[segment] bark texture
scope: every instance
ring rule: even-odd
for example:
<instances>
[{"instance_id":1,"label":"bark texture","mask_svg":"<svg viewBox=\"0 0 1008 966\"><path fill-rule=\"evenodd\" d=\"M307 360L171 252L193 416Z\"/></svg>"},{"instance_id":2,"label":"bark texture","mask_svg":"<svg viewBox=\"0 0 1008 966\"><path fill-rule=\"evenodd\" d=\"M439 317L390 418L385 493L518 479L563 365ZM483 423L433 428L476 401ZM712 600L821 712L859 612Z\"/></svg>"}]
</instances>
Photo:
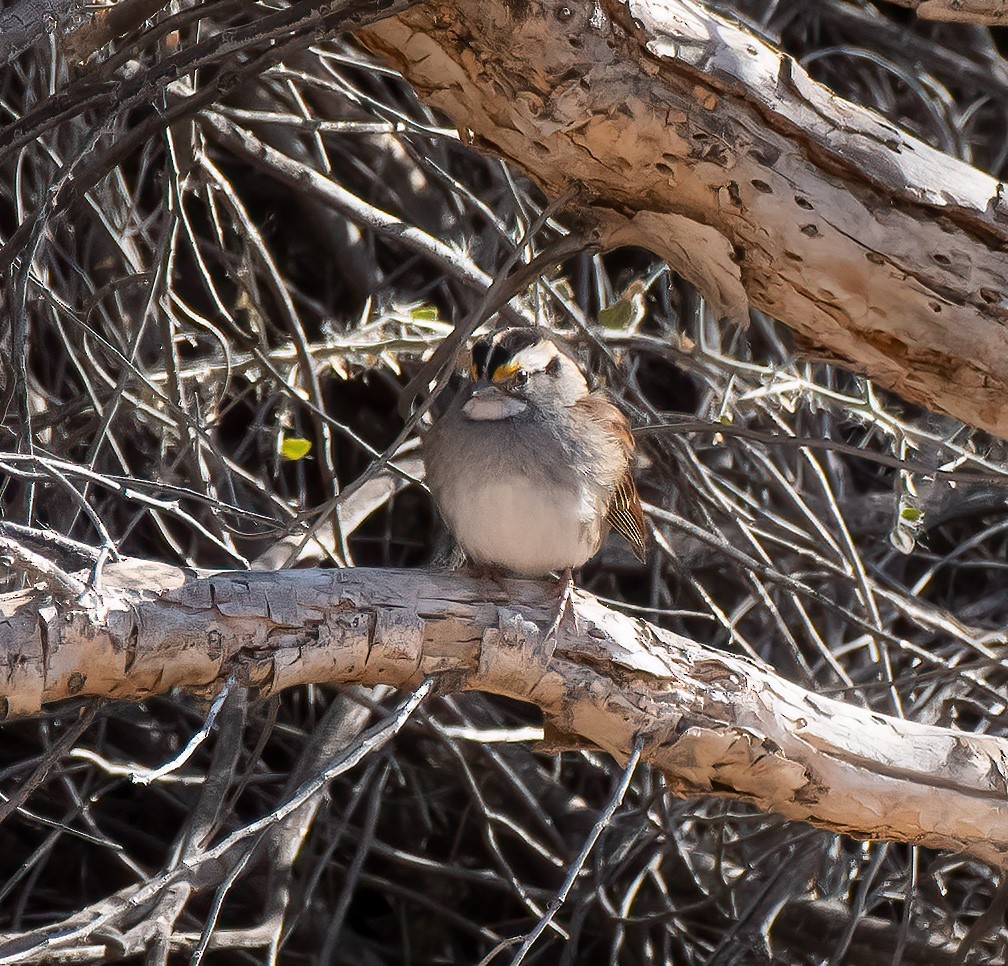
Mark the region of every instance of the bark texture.
<instances>
[{"instance_id":1,"label":"bark texture","mask_svg":"<svg viewBox=\"0 0 1008 966\"><path fill-rule=\"evenodd\" d=\"M1004 0L894 0L898 5L913 8L919 17L933 20L980 24L1000 24L1008 20L1008 2Z\"/></svg>"},{"instance_id":2,"label":"bark texture","mask_svg":"<svg viewBox=\"0 0 1008 966\"><path fill-rule=\"evenodd\" d=\"M0 5L0 66L7 67L16 58L48 35L54 35L65 21L82 6L74 0L19 0L14 4Z\"/></svg>"},{"instance_id":3,"label":"bark texture","mask_svg":"<svg viewBox=\"0 0 1008 966\"><path fill-rule=\"evenodd\" d=\"M689 0L603 0L585 4L559 0L433 0L361 31L361 39L392 62L430 103L446 113L471 139L522 166L554 197L578 185L577 216L609 245L640 244L659 254L703 291L717 314L743 320L750 304L784 321L811 345L908 398L1008 438L1008 200L999 181L920 142L876 114L833 95L786 55Z\"/></svg>"},{"instance_id":4,"label":"bark texture","mask_svg":"<svg viewBox=\"0 0 1008 966\"><path fill-rule=\"evenodd\" d=\"M171 566L132 560L107 569L103 593L79 603L61 603L39 590L0 597L0 693L9 714L32 714L51 701L84 695L138 699L178 687L212 694L232 676L264 694L297 684L353 682L411 687L430 675L443 675L450 689L478 689L534 703L544 710L549 733L562 742L596 745L623 761L638 733L645 736L644 755L680 794L714 794L747 799L767 810L856 836L906 841L969 853L995 865L1008 866L1008 741L890 718L805 691L764 668L607 609L586 594L575 595L576 622L565 621L554 641L543 641L556 605L555 586L525 581L485 582L448 573L359 569L189 575Z\"/></svg>"}]
</instances>

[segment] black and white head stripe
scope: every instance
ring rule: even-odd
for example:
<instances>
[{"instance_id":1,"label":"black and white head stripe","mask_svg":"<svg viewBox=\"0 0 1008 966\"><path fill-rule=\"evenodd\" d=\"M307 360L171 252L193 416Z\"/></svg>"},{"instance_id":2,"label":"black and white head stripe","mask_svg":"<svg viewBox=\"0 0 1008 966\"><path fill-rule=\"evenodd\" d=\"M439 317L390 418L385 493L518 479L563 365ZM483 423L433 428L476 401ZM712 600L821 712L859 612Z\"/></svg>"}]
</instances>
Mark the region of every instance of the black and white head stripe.
<instances>
[{"instance_id":1,"label":"black and white head stripe","mask_svg":"<svg viewBox=\"0 0 1008 966\"><path fill-rule=\"evenodd\" d=\"M493 335L489 335L481 338L473 345L471 353L472 357L472 376L475 378L485 378L487 364L493 345Z\"/></svg>"},{"instance_id":2,"label":"black and white head stripe","mask_svg":"<svg viewBox=\"0 0 1008 966\"><path fill-rule=\"evenodd\" d=\"M556 350L543 329L531 328L510 328L485 336L475 343L472 350L473 374L475 378L493 379L498 370L514 362L518 356L533 362L534 355L527 351L545 342L548 347L550 358L556 354Z\"/></svg>"}]
</instances>

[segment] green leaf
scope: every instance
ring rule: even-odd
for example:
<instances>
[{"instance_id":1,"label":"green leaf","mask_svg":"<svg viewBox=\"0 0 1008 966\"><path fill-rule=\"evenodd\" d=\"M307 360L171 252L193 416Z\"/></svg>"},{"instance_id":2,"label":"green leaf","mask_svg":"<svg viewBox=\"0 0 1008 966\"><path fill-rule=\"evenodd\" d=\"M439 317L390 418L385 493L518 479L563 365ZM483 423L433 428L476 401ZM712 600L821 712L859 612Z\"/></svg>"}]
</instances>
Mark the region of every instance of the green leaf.
<instances>
[{"instance_id":1,"label":"green leaf","mask_svg":"<svg viewBox=\"0 0 1008 966\"><path fill-rule=\"evenodd\" d=\"M600 310L598 314L598 320L600 325L607 329L614 330L632 330L644 319L645 309L643 296L632 296L628 298L621 298L610 305Z\"/></svg>"},{"instance_id":2,"label":"green leaf","mask_svg":"<svg viewBox=\"0 0 1008 966\"><path fill-rule=\"evenodd\" d=\"M423 322L436 322L439 318L438 310L435 306L428 304L423 304L415 307L411 311L411 316L414 321Z\"/></svg>"},{"instance_id":3,"label":"green leaf","mask_svg":"<svg viewBox=\"0 0 1008 966\"><path fill-rule=\"evenodd\" d=\"M310 441L304 438L292 437L285 437L281 443L280 452L283 458L290 461L297 461L302 459L310 452L312 445Z\"/></svg>"},{"instance_id":4,"label":"green leaf","mask_svg":"<svg viewBox=\"0 0 1008 966\"><path fill-rule=\"evenodd\" d=\"M915 507L907 505L902 508L900 512L901 519L911 523L916 523L920 521L923 515L921 510Z\"/></svg>"}]
</instances>

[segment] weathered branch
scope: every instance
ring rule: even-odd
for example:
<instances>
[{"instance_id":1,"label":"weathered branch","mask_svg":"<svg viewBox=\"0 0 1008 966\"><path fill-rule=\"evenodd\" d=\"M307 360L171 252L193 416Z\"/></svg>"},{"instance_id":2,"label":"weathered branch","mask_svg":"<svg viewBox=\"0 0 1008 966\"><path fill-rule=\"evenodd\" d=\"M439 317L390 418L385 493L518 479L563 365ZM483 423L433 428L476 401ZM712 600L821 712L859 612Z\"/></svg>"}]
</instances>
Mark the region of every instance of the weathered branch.
<instances>
[{"instance_id":1,"label":"weathered branch","mask_svg":"<svg viewBox=\"0 0 1008 966\"><path fill-rule=\"evenodd\" d=\"M575 596L576 628L563 626L553 647L542 640L556 602L553 586L524 581L489 583L449 573L356 569L190 576L175 567L133 560L106 568L104 596L81 603L61 603L38 591L0 597L0 692L10 714L24 714L69 696L143 697L177 687L213 693L232 675L264 693L307 682L356 682L411 687L427 675L444 675L452 688L483 690L538 704L555 734L602 748L624 761L638 733L644 736L644 758L663 771L672 789L681 794L715 794L743 798L783 815L861 837L894 839L967 852L993 864L1008 865L1008 741L890 718L805 691L764 668L607 609L586 594Z\"/></svg>"},{"instance_id":2,"label":"weathered branch","mask_svg":"<svg viewBox=\"0 0 1008 966\"><path fill-rule=\"evenodd\" d=\"M896 4L912 8L920 18L933 20L980 24L999 24L1008 21L1008 2L1004 0L893 0Z\"/></svg>"},{"instance_id":3,"label":"weathered branch","mask_svg":"<svg viewBox=\"0 0 1008 966\"><path fill-rule=\"evenodd\" d=\"M1008 206L998 181L906 134L873 112L845 101L814 81L789 57L689 0L605 0L592 4L529 0L434 0L360 31L363 40L394 63L423 95L473 138L523 167L556 197L575 184L582 188L578 212L584 222L601 229L610 244L638 244L652 249L703 290L717 313L741 318L750 304L784 321L809 342L907 398L1008 437L1008 271Z\"/></svg>"}]
</instances>

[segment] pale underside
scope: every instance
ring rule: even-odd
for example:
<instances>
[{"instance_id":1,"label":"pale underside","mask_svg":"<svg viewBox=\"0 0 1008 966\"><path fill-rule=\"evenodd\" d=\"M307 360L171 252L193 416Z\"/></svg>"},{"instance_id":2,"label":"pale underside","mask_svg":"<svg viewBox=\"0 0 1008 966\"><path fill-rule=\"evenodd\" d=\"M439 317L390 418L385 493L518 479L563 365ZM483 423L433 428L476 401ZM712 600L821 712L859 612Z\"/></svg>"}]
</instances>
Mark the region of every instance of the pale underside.
<instances>
[{"instance_id":1,"label":"pale underside","mask_svg":"<svg viewBox=\"0 0 1008 966\"><path fill-rule=\"evenodd\" d=\"M588 560L598 548L605 508L587 480L577 491L561 489L551 483L508 470L502 466L486 466L468 479L453 481L440 494L440 507L447 523L469 558L479 565L497 567L525 576L541 576L579 566Z\"/></svg>"}]
</instances>

